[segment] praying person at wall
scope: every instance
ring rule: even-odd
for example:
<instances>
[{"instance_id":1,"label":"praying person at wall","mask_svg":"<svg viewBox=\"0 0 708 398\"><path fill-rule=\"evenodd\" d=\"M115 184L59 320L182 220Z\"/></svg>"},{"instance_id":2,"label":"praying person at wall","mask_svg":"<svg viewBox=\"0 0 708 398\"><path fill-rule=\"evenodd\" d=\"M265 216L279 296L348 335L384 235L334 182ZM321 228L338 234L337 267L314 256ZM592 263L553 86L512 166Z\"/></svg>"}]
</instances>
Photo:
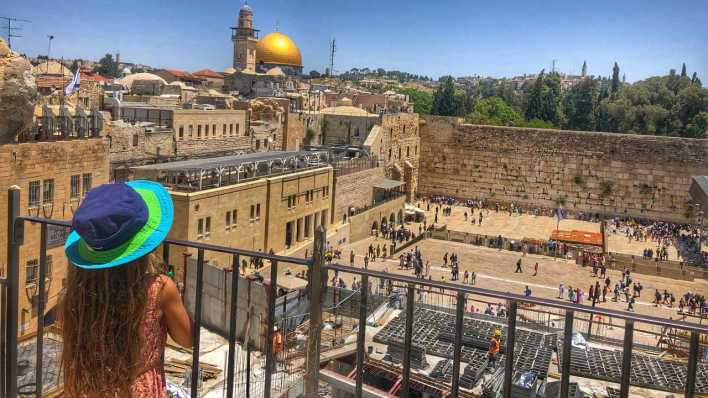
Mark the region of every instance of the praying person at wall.
<instances>
[{"instance_id":1,"label":"praying person at wall","mask_svg":"<svg viewBox=\"0 0 708 398\"><path fill-rule=\"evenodd\" d=\"M65 244L65 252L71 265L68 270L67 284L60 302L59 321L63 331L63 351L61 360L64 392L67 397L101 397L167 398L164 364L164 353L167 334L179 345L188 348L192 346L192 325L175 283L164 274L164 266L153 252L167 236L172 225L174 212L170 194L159 183L137 180L126 183L104 184L89 191L75 213L72 222L72 231Z\"/></svg>"}]
</instances>

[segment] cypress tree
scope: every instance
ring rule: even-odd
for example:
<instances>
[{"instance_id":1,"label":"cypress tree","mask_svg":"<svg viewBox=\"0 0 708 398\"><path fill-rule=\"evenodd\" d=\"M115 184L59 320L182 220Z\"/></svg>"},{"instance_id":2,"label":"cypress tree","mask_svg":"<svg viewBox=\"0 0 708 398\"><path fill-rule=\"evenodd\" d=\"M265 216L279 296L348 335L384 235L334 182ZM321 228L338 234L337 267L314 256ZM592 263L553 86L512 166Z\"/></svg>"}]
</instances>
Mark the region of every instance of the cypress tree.
<instances>
[{"instance_id":1,"label":"cypress tree","mask_svg":"<svg viewBox=\"0 0 708 398\"><path fill-rule=\"evenodd\" d=\"M687 73L686 64L684 63L683 62L682 67L681 76L683 77L687 77Z\"/></svg>"},{"instance_id":2,"label":"cypress tree","mask_svg":"<svg viewBox=\"0 0 708 398\"><path fill-rule=\"evenodd\" d=\"M620 70L618 65L615 61L613 68L612 80L611 89L612 93L615 94L619 91L620 83L619 72Z\"/></svg>"}]
</instances>

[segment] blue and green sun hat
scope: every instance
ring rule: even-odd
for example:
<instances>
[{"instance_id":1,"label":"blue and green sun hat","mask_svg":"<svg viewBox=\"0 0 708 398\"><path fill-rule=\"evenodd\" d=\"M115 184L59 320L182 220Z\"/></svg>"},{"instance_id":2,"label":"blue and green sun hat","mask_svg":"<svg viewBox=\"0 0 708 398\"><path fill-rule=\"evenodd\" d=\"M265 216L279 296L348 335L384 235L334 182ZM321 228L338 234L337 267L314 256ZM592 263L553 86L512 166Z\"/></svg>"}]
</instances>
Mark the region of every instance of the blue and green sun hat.
<instances>
[{"instance_id":1,"label":"blue and green sun hat","mask_svg":"<svg viewBox=\"0 0 708 398\"><path fill-rule=\"evenodd\" d=\"M115 267L134 261L152 252L165 239L171 228L174 216L174 209L171 196L161 184L145 180L137 180L124 183L114 183L101 185L89 191L74 215L72 222L72 231L65 243L65 253L72 264L83 269L99 269Z\"/></svg>"}]
</instances>

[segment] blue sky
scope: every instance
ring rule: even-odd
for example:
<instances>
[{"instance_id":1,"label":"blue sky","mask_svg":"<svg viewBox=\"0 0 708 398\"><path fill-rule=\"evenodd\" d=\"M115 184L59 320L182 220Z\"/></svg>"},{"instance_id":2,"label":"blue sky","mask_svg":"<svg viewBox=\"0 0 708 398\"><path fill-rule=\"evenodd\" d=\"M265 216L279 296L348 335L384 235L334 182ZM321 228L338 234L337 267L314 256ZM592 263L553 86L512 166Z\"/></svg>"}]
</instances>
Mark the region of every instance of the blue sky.
<instances>
[{"instance_id":1,"label":"blue sky","mask_svg":"<svg viewBox=\"0 0 708 398\"><path fill-rule=\"evenodd\" d=\"M647 0L484 1L460 0L416 1L394 0L250 0L256 26L263 34L274 30L277 20L282 32L291 36L300 47L306 71L313 69L323 71L328 62L328 41L336 36L338 47L334 70L343 71L353 67L382 67L437 77L444 74L461 75L509 76L549 69L554 58L561 72L579 73L583 60L588 60L588 74L610 75L613 62L617 61L629 82L668 72L671 67L680 71L682 61L687 63L689 74L696 71L704 82L708 82L708 0L661 1ZM14 49L33 56L47 53L47 34L56 36L52 44L52 57L99 59L105 53L120 50L122 60L192 71L205 68L222 70L231 64L232 50L229 27L234 25L242 2L218 0L186 1L114 0L64 1L4 0L0 6L0 15L31 19L32 23L24 24L23 38L14 39Z\"/></svg>"}]
</instances>

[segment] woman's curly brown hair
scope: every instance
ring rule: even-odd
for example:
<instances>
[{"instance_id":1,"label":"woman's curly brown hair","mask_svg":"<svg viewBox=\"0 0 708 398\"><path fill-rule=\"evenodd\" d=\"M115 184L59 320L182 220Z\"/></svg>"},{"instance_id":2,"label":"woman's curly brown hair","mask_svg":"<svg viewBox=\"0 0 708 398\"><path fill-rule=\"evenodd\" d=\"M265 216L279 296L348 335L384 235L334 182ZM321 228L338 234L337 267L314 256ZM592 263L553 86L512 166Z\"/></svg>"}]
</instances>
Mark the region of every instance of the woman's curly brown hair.
<instances>
[{"instance_id":1,"label":"woman's curly brown hair","mask_svg":"<svg viewBox=\"0 0 708 398\"><path fill-rule=\"evenodd\" d=\"M144 370L140 361L141 337L141 326L146 304L147 290L154 277L164 270L156 255L149 254L131 263L118 267L104 269L88 270L69 266L67 284L60 308L60 318L63 334L62 369L64 373L64 391L67 397L119 397L130 396L130 387L133 381Z\"/></svg>"}]
</instances>

